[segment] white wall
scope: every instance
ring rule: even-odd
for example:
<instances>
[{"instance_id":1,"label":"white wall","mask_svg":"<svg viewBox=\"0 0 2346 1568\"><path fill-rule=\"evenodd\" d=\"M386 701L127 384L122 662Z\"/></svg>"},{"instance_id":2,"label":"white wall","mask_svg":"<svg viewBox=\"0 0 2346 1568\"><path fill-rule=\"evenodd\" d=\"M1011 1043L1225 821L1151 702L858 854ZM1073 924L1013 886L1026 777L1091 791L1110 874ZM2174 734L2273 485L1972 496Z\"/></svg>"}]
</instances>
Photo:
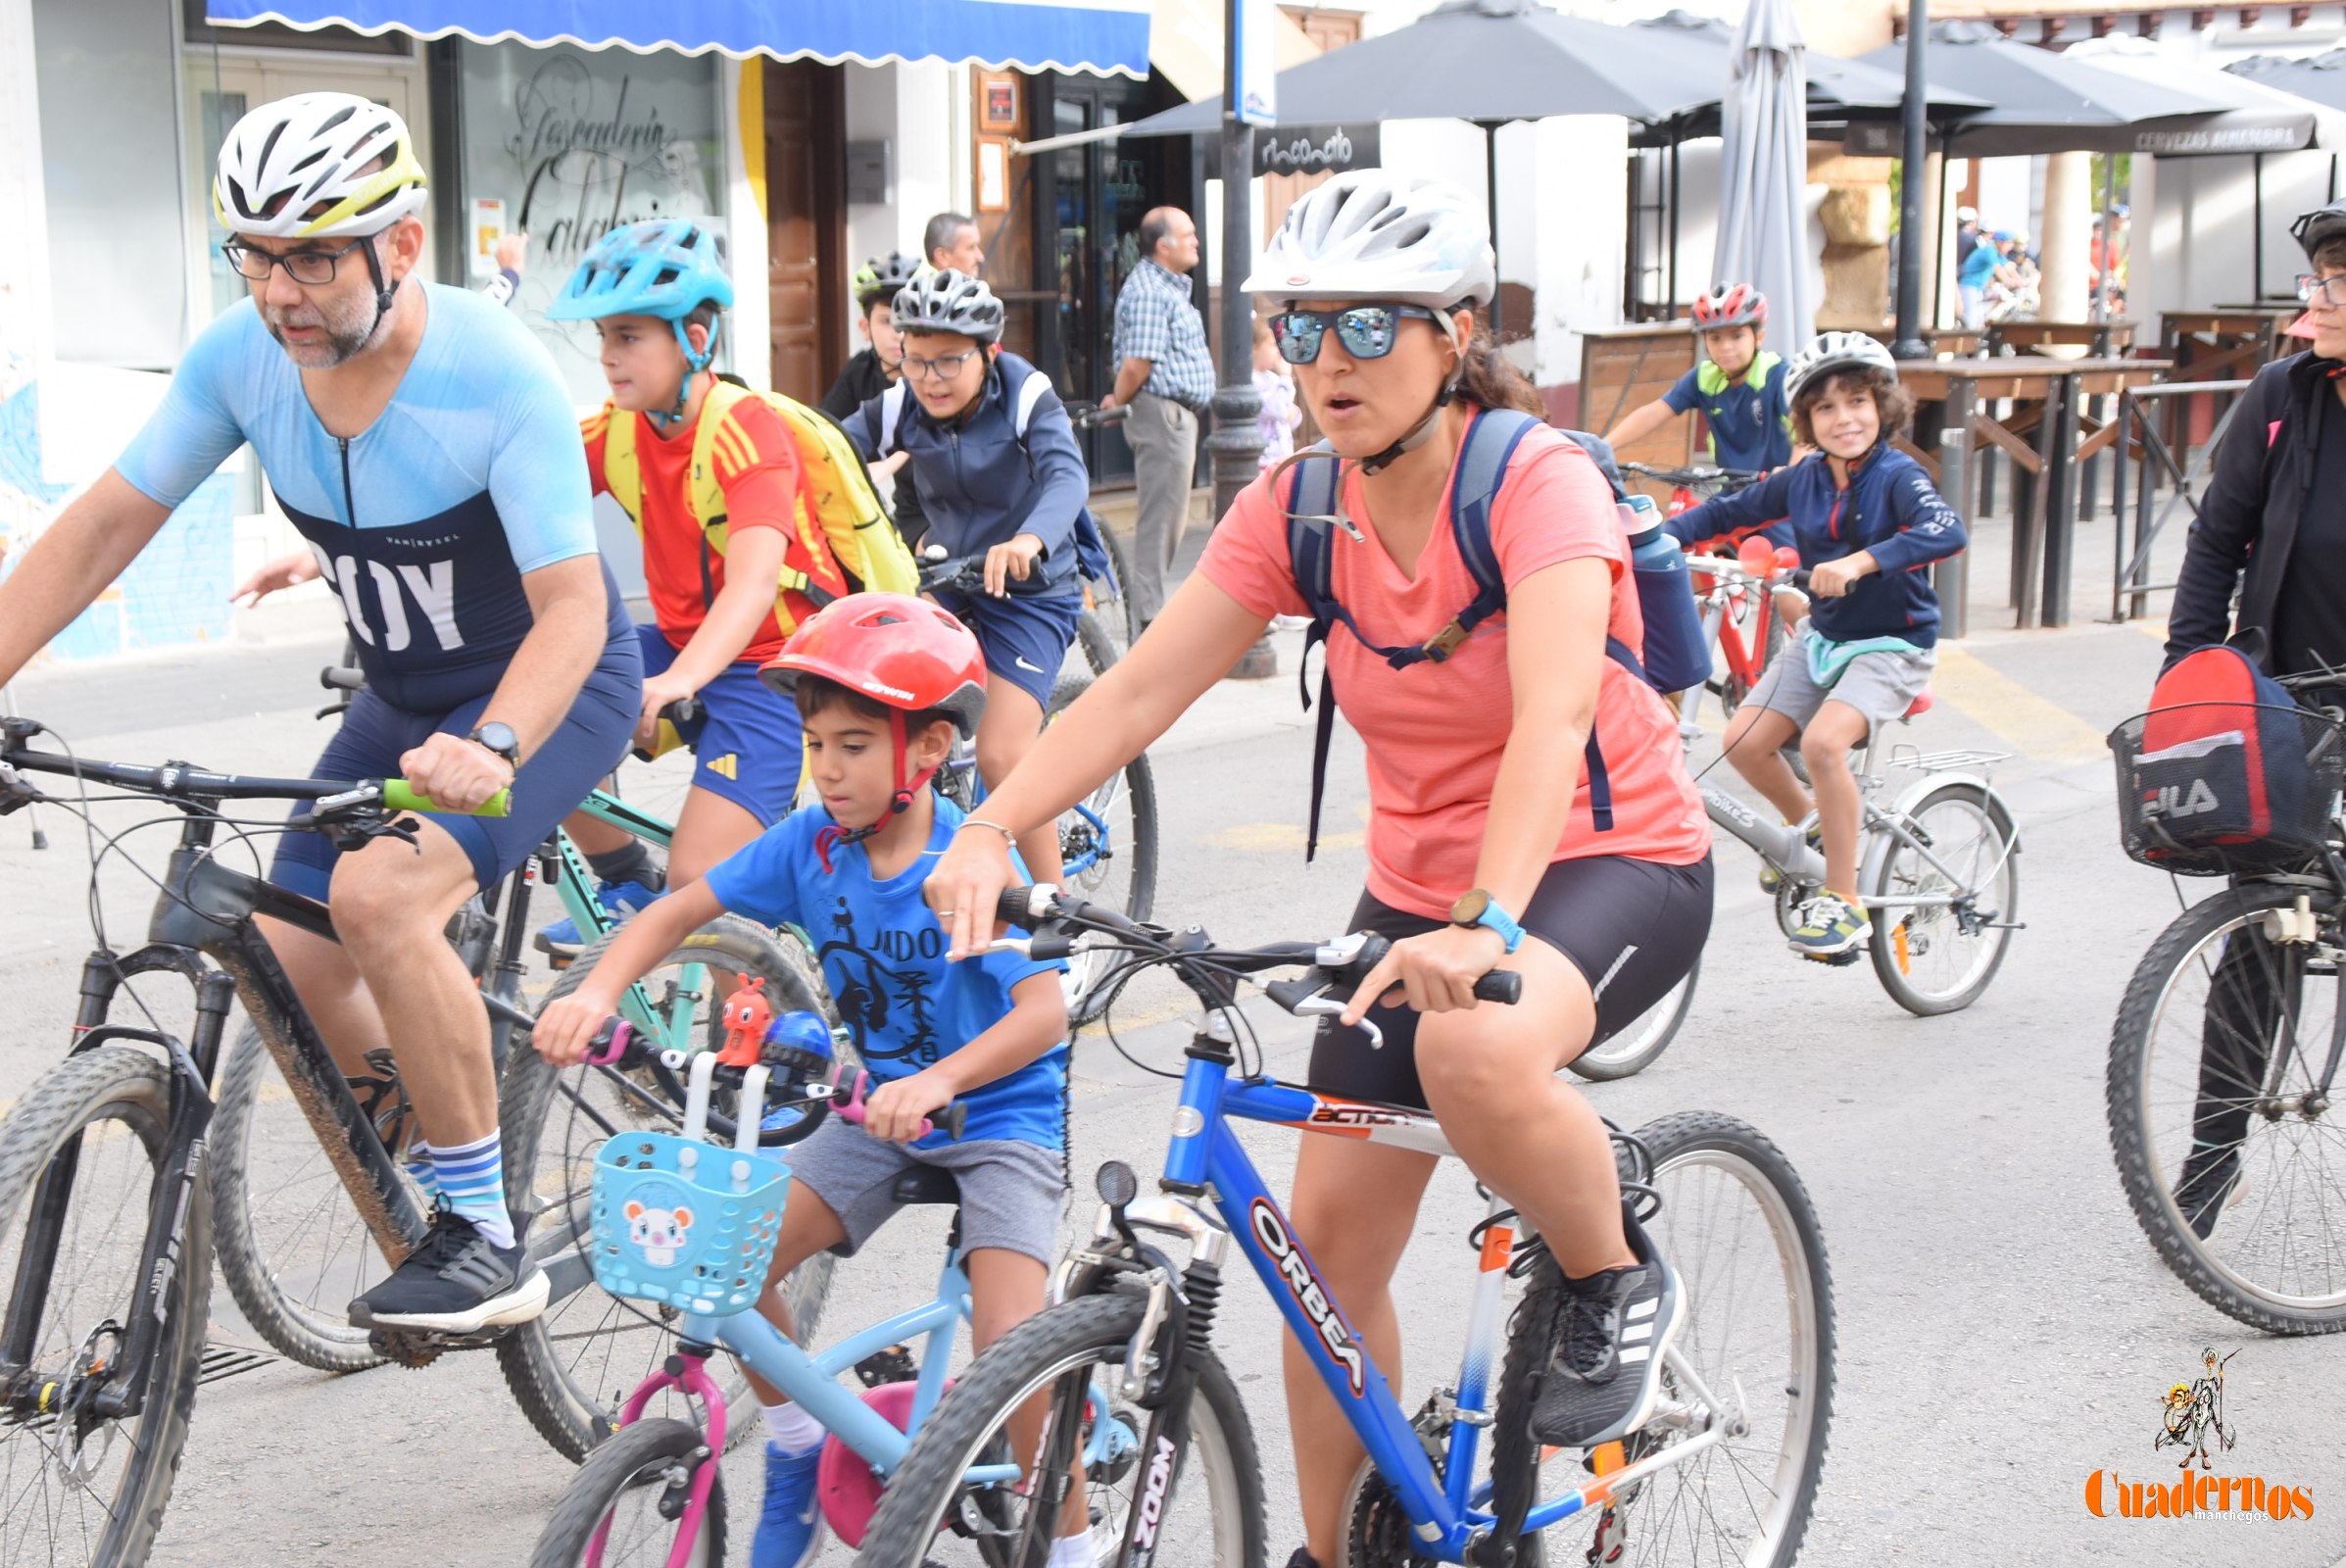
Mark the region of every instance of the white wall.
<instances>
[{"instance_id":1,"label":"white wall","mask_svg":"<svg viewBox=\"0 0 2346 1568\"><path fill-rule=\"evenodd\" d=\"M895 250L919 259L922 232L928 218L943 210L969 211L969 74L966 67L927 62L874 66L844 65L848 139L891 142L891 199L883 204L854 203L848 209L850 270Z\"/></svg>"}]
</instances>

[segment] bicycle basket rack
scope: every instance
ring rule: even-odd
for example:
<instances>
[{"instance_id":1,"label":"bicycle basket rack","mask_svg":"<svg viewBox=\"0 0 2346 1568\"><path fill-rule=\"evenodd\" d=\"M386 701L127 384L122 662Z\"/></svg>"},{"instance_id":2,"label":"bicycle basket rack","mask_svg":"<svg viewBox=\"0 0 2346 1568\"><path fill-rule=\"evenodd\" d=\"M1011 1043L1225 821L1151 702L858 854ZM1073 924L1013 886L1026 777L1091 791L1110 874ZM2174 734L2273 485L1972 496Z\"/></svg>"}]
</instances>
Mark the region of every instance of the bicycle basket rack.
<instances>
[{"instance_id":1,"label":"bicycle basket rack","mask_svg":"<svg viewBox=\"0 0 2346 1568\"><path fill-rule=\"evenodd\" d=\"M1909 743L1892 747L1888 760L1890 766L1930 773L1992 768L1994 764L2009 759L2014 754L1980 749L1960 749L1924 754Z\"/></svg>"},{"instance_id":2,"label":"bicycle basket rack","mask_svg":"<svg viewBox=\"0 0 2346 1568\"><path fill-rule=\"evenodd\" d=\"M650 1300L707 1316L729 1316L752 1307L762 1291L776 1243L790 1177L787 1164L756 1149L767 1071L762 1065L746 1068L737 1113L739 1129L733 1150L703 1141L715 1054L705 1052L693 1057L684 1135L628 1132L611 1137L597 1155L592 1184L593 1267L599 1285L614 1296Z\"/></svg>"}]
</instances>

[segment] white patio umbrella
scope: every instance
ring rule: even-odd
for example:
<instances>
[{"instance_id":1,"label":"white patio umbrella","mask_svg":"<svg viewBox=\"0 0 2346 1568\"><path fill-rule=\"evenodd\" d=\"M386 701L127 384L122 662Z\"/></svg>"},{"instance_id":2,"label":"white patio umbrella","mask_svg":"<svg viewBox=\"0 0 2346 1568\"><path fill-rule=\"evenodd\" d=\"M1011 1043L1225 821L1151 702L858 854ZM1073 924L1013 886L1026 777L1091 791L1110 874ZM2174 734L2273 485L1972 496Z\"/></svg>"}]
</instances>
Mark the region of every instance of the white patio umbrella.
<instances>
[{"instance_id":1,"label":"white patio umbrella","mask_svg":"<svg viewBox=\"0 0 2346 1568\"><path fill-rule=\"evenodd\" d=\"M1808 118L1805 44L1791 0L1751 0L1733 40L1731 84L1723 108L1722 199L1712 286L1740 282L1755 283L1768 299L1770 336L1780 352L1788 354L1813 335L1817 296L1813 258L1808 255L1806 210Z\"/></svg>"}]
</instances>

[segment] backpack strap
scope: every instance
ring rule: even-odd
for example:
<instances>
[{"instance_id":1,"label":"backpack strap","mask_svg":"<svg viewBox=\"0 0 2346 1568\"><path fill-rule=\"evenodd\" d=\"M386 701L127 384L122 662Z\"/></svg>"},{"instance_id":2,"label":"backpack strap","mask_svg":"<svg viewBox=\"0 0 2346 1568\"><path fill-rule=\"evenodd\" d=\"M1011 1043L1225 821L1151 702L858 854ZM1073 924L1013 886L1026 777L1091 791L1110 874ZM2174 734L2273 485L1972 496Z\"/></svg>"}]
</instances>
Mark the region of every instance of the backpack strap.
<instances>
[{"instance_id":1,"label":"backpack strap","mask_svg":"<svg viewBox=\"0 0 2346 1568\"><path fill-rule=\"evenodd\" d=\"M642 481L640 464L635 442L635 416L607 401L604 410L603 476L606 489L628 515L641 535L643 527Z\"/></svg>"},{"instance_id":2,"label":"backpack strap","mask_svg":"<svg viewBox=\"0 0 2346 1568\"><path fill-rule=\"evenodd\" d=\"M1016 389L1013 418L1014 433L1021 443L1025 442L1029 426L1036 408L1044 394L1052 390L1052 385L1047 373L1037 368L1032 368Z\"/></svg>"},{"instance_id":3,"label":"backpack strap","mask_svg":"<svg viewBox=\"0 0 2346 1568\"><path fill-rule=\"evenodd\" d=\"M880 425L874 457L878 459L886 458L896 449L897 435L907 394L907 387L904 379L901 377L889 385L880 395Z\"/></svg>"},{"instance_id":4,"label":"backpack strap","mask_svg":"<svg viewBox=\"0 0 2346 1568\"><path fill-rule=\"evenodd\" d=\"M1343 466L1325 441L1308 450L1327 457L1295 463L1290 470L1286 502L1288 543L1293 576L1311 622L1297 672L1300 698L1307 710L1314 705L1307 676L1311 652L1325 643L1335 621L1342 616L1349 626L1349 616L1332 593L1332 534ZM1306 855L1307 864L1315 858L1336 702L1323 647L1309 803Z\"/></svg>"}]
</instances>

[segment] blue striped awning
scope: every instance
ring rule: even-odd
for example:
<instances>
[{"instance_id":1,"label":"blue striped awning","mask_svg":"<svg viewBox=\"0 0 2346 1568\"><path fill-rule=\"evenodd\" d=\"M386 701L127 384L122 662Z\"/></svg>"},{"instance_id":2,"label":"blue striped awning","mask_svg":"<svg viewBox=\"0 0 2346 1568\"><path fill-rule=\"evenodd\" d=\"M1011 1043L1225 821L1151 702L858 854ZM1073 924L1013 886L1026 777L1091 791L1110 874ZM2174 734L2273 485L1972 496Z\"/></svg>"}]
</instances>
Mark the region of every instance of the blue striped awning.
<instances>
[{"instance_id":1,"label":"blue striped awning","mask_svg":"<svg viewBox=\"0 0 2346 1568\"><path fill-rule=\"evenodd\" d=\"M1150 16L1147 0L208 0L207 19L220 25L270 21L304 28L337 24L369 34L398 29L425 39L457 34L481 42L570 43L594 49L614 45L641 52L672 51L875 64L931 59L1004 68L1148 76Z\"/></svg>"}]
</instances>

